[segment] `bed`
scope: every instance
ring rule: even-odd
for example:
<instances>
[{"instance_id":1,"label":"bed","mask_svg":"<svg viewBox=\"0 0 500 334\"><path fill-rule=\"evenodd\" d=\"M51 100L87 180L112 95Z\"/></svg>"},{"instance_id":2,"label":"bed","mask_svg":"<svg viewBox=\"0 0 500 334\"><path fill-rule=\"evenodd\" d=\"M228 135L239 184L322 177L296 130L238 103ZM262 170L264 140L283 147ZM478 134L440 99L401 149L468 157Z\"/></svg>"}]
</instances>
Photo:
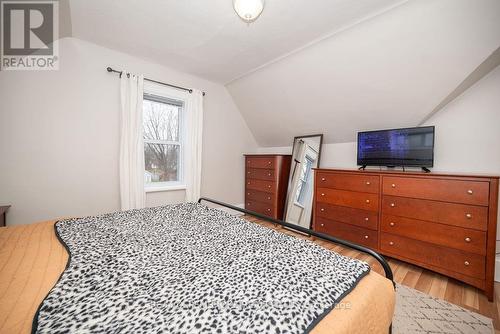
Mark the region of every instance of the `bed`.
<instances>
[{"instance_id":1,"label":"bed","mask_svg":"<svg viewBox=\"0 0 500 334\"><path fill-rule=\"evenodd\" d=\"M54 295L54 288L69 262L67 247L54 232L54 220L35 224L0 228L0 333L31 333L38 325L39 307L46 302L49 292ZM315 322L304 331L316 334L329 333L387 333L390 328L395 304L395 295L390 268L380 255L363 247L305 230L319 238L330 239L375 256L381 262L389 279L371 271L362 276L351 289L337 300L336 307L316 317ZM242 209L208 199L203 199L232 209L249 213ZM287 225L283 222L271 220L276 223ZM253 214L260 218L269 220L268 218Z\"/></svg>"}]
</instances>

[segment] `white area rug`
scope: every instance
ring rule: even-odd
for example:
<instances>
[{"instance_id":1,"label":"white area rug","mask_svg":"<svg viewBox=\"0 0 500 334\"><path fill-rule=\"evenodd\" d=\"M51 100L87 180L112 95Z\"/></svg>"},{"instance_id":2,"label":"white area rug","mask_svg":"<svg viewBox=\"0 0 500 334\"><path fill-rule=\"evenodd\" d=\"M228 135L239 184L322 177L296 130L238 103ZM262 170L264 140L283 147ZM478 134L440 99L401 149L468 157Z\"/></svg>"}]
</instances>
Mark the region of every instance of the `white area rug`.
<instances>
[{"instance_id":1,"label":"white area rug","mask_svg":"<svg viewBox=\"0 0 500 334\"><path fill-rule=\"evenodd\" d=\"M396 311L393 321L393 334L411 334L434 333L439 334L443 333L456 334L489 334L494 333L491 319L440 299L435 298L431 296L418 291L398 284L397 289Z\"/></svg>"}]
</instances>

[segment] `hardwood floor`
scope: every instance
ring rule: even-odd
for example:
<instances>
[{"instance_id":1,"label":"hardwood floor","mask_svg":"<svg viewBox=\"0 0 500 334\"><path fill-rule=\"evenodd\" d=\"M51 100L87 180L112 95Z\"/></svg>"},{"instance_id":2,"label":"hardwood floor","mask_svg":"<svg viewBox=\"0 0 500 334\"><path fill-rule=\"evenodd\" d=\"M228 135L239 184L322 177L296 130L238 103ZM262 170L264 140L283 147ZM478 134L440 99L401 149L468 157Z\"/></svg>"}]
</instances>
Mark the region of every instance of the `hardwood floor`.
<instances>
[{"instance_id":1,"label":"hardwood floor","mask_svg":"<svg viewBox=\"0 0 500 334\"><path fill-rule=\"evenodd\" d=\"M495 283L495 297L493 302L489 302L483 293L477 289L466 284L447 277L413 265L391 258L387 258L393 272L395 281L401 284L438 298L442 299L493 319L493 323L496 334L500 334L500 283ZM247 220L279 231L286 234L295 236L299 238L311 240L317 244L346 256L359 259L370 264L373 270L383 275L383 270L378 262L369 256L333 243L318 239L313 240L312 238L299 234L251 216L242 216Z\"/></svg>"}]
</instances>

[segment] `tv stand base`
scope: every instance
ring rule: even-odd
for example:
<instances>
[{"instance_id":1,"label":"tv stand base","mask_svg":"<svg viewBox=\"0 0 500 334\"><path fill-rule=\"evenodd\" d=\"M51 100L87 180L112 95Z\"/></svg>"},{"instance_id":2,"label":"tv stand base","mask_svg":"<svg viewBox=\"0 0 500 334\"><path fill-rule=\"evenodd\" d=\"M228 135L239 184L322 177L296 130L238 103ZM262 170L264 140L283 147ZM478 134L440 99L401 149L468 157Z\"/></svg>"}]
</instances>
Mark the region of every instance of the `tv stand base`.
<instances>
[{"instance_id":1,"label":"tv stand base","mask_svg":"<svg viewBox=\"0 0 500 334\"><path fill-rule=\"evenodd\" d=\"M431 171L426 167L421 167L422 170L426 173L430 173Z\"/></svg>"}]
</instances>

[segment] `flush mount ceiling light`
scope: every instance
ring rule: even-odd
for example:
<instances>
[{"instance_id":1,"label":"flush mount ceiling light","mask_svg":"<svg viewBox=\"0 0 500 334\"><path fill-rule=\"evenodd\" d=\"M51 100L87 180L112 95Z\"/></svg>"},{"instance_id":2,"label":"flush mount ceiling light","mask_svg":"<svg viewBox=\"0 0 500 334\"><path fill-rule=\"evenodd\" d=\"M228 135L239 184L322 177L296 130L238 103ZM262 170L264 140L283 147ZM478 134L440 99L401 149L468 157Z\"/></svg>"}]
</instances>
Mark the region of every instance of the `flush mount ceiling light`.
<instances>
[{"instance_id":1,"label":"flush mount ceiling light","mask_svg":"<svg viewBox=\"0 0 500 334\"><path fill-rule=\"evenodd\" d=\"M250 23L256 20L261 14L264 8L264 0L233 0L233 6L235 11L241 19L247 23Z\"/></svg>"}]
</instances>

